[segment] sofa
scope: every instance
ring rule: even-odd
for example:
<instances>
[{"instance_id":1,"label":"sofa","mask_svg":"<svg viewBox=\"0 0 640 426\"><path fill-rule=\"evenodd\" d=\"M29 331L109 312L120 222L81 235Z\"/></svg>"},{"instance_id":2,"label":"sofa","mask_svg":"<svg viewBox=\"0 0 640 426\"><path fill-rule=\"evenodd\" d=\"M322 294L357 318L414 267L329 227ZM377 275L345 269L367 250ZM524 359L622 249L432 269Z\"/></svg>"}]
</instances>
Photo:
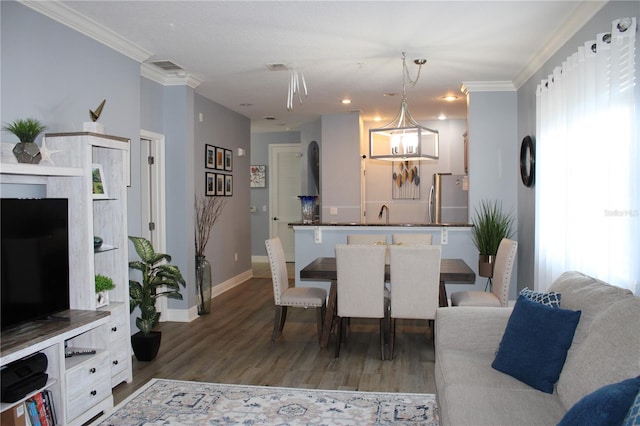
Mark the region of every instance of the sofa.
<instances>
[{"instance_id":1,"label":"sofa","mask_svg":"<svg viewBox=\"0 0 640 426\"><path fill-rule=\"evenodd\" d=\"M535 389L519 380L492 367L514 308L472 307L446 307L438 309L435 322L435 383L441 426L456 425L557 425L575 404L604 386L640 376L640 299L627 290L613 286L578 272L564 272L547 291L561 293L560 309L581 311L580 316L557 381L552 388L552 394Z\"/></svg>"}]
</instances>

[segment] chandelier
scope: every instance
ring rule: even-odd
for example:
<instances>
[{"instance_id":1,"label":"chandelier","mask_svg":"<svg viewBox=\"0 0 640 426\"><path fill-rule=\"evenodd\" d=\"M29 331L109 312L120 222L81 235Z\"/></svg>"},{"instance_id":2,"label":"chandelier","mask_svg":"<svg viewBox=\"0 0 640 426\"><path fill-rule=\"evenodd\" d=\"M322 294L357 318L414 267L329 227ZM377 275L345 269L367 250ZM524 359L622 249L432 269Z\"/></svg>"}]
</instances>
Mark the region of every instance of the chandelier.
<instances>
[{"instance_id":1,"label":"chandelier","mask_svg":"<svg viewBox=\"0 0 640 426\"><path fill-rule=\"evenodd\" d=\"M370 158L374 159L394 161L439 159L439 134L437 130L429 129L419 124L410 114L406 96L406 84L408 79L412 87L418 82L422 65L427 61L423 59L418 59L413 62L419 66L416 80L411 80L406 63L406 54L402 51L403 68L402 99L399 112L391 122L382 127L370 129Z\"/></svg>"}]
</instances>

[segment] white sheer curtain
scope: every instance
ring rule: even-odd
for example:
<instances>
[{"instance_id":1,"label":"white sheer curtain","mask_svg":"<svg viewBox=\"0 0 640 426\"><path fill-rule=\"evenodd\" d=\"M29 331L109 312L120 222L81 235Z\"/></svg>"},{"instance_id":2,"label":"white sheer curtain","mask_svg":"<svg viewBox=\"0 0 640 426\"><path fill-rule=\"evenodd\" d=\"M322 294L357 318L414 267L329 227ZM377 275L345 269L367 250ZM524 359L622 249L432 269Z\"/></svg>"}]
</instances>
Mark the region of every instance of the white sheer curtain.
<instances>
[{"instance_id":1,"label":"white sheer curtain","mask_svg":"<svg viewBox=\"0 0 640 426\"><path fill-rule=\"evenodd\" d=\"M536 253L535 288L544 291L563 271L576 270L640 294L640 152L637 136L638 112L634 103L636 86L635 53L636 17L614 20L610 33L598 34L596 41L588 41L581 47L539 85L537 92L536 195Z\"/></svg>"}]
</instances>

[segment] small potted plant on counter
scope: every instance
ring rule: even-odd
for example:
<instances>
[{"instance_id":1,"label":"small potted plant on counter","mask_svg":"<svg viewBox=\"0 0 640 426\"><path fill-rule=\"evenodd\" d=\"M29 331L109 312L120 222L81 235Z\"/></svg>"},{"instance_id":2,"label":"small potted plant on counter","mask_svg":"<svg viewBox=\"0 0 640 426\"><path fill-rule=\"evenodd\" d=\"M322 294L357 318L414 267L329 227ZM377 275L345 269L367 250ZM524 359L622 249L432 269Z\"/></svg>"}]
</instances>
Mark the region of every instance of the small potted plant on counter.
<instances>
[{"instance_id":1,"label":"small potted plant on counter","mask_svg":"<svg viewBox=\"0 0 640 426\"><path fill-rule=\"evenodd\" d=\"M14 154L19 163L25 163L38 164L42 157L38 146L35 141L39 134L47 128L37 120L32 118L18 119L11 123L3 125L3 130L12 133L21 141L15 145L13 149Z\"/></svg>"},{"instance_id":2,"label":"small potted plant on counter","mask_svg":"<svg viewBox=\"0 0 640 426\"><path fill-rule=\"evenodd\" d=\"M142 272L142 283L129 279L130 312L134 311L137 306L140 310L140 317L136 317L136 325L140 331L134 334L131 339L134 353L139 361L150 361L156 357L161 341L161 332L153 330L159 320L160 314L156 309L156 298L165 297L182 300L183 298L180 292L180 285L185 286L185 281L178 267L170 264L172 256L161 253L156 253L150 242L145 238L129 236L140 259L139 261L129 261L129 267Z\"/></svg>"},{"instance_id":3,"label":"small potted plant on counter","mask_svg":"<svg viewBox=\"0 0 640 426\"><path fill-rule=\"evenodd\" d=\"M472 221L471 239L479 252L479 263L478 270L481 277L493 277L493 268L499 244L503 238L510 238L513 234L512 226L513 224L513 215L503 212L501 203L495 201L483 200L478 208L475 209L475 215Z\"/></svg>"},{"instance_id":4,"label":"small potted plant on counter","mask_svg":"<svg viewBox=\"0 0 640 426\"><path fill-rule=\"evenodd\" d=\"M114 290L115 286L112 279L106 276L98 274L95 277L96 308L100 308L109 304L109 297L108 290Z\"/></svg>"}]
</instances>

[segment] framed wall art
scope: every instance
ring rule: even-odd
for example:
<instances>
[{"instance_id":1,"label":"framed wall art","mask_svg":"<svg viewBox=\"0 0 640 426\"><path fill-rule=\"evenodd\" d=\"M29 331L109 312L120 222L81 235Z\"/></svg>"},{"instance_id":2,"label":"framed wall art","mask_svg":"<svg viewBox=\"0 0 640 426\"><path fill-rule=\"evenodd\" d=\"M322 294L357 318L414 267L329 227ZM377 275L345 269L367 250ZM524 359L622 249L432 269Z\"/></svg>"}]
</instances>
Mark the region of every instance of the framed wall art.
<instances>
[{"instance_id":1,"label":"framed wall art","mask_svg":"<svg viewBox=\"0 0 640 426\"><path fill-rule=\"evenodd\" d=\"M92 191L94 199L108 199L107 189L105 181L105 177L101 164L92 164Z\"/></svg>"},{"instance_id":2,"label":"framed wall art","mask_svg":"<svg viewBox=\"0 0 640 426\"><path fill-rule=\"evenodd\" d=\"M205 177L205 195L207 196L211 196L216 195L216 174L211 172L206 172Z\"/></svg>"},{"instance_id":3,"label":"framed wall art","mask_svg":"<svg viewBox=\"0 0 640 426\"><path fill-rule=\"evenodd\" d=\"M220 196L224 196L225 194L225 180L224 182L225 175L221 174L216 174L216 184L215 195Z\"/></svg>"},{"instance_id":4,"label":"framed wall art","mask_svg":"<svg viewBox=\"0 0 640 426\"><path fill-rule=\"evenodd\" d=\"M215 169L215 147L211 145L207 144L205 144L205 168L211 169Z\"/></svg>"},{"instance_id":5,"label":"framed wall art","mask_svg":"<svg viewBox=\"0 0 640 426\"><path fill-rule=\"evenodd\" d=\"M233 176L231 175L224 175L225 183L225 191L224 195L227 196L232 196L233 194Z\"/></svg>"},{"instance_id":6,"label":"framed wall art","mask_svg":"<svg viewBox=\"0 0 640 426\"><path fill-rule=\"evenodd\" d=\"M232 150L226 149L224 151L224 170L230 172L232 171L232 163L233 159Z\"/></svg>"},{"instance_id":7,"label":"framed wall art","mask_svg":"<svg viewBox=\"0 0 640 426\"><path fill-rule=\"evenodd\" d=\"M225 170L224 155L224 149L219 147L216 147L216 159L215 168L218 170Z\"/></svg>"},{"instance_id":8,"label":"framed wall art","mask_svg":"<svg viewBox=\"0 0 640 426\"><path fill-rule=\"evenodd\" d=\"M266 165L250 165L250 188L266 188Z\"/></svg>"}]
</instances>

